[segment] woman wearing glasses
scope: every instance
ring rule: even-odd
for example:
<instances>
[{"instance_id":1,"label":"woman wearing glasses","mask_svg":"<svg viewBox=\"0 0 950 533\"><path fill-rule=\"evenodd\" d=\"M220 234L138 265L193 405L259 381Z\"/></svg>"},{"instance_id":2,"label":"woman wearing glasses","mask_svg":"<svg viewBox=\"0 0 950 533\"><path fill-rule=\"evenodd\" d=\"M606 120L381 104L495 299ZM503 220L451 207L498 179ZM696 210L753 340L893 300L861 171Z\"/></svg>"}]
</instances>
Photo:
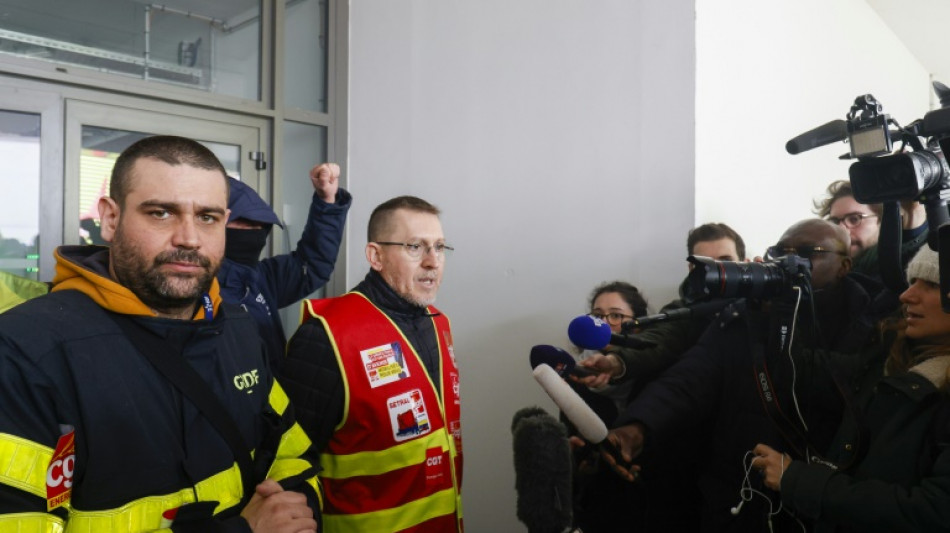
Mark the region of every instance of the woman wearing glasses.
<instances>
[{"instance_id":1,"label":"woman wearing glasses","mask_svg":"<svg viewBox=\"0 0 950 533\"><path fill-rule=\"evenodd\" d=\"M606 533L634 531L641 533L691 533L698 530L698 492L695 488L694 469L682 467L689 461L680 460L675 464L653 464L649 473L635 483L630 483L620 478L604 465L599 467L596 453L588 455L582 446L577 453L580 464L575 472L574 499L575 525L586 533ZM613 333L622 334L634 333L625 324L648 314L647 303L642 294L635 286L619 280L598 285L589 298L589 314L606 322ZM633 380L628 380L620 385L605 383L595 387L587 387L579 383L571 383L573 387L610 428L631 397L644 385ZM615 358L621 366L623 360L612 354L618 349L608 345L602 351L606 356ZM579 357L602 356L599 352L583 352ZM574 445L579 447L584 444L577 436L572 439Z\"/></svg>"},{"instance_id":2,"label":"woman wearing glasses","mask_svg":"<svg viewBox=\"0 0 950 533\"><path fill-rule=\"evenodd\" d=\"M755 446L753 466L761 471L769 488L781 491L782 502L800 515L815 521L815 532L859 531L864 532L926 532L950 531L950 315L941 309L938 254L924 246L909 264L907 274L911 285L900 297L904 307L904 319L884 325L887 362L877 365L877 375L868 378L854 400L856 416L846 417L830 450L829 459L837 463L837 468L792 459L763 444Z\"/></svg>"}]
</instances>

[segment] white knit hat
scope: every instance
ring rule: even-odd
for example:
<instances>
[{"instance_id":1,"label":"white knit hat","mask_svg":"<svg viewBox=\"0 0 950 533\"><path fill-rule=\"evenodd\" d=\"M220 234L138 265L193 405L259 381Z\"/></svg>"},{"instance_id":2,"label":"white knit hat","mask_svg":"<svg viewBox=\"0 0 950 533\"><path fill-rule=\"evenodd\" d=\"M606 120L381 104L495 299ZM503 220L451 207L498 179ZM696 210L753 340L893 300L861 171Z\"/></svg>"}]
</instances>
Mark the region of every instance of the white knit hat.
<instances>
[{"instance_id":1,"label":"white knit hat","mask_svg":"<svg viewBox=\"0 0 950 533\"><path fill-rule=\"evenodd\" d=\"M934 283L939 283L939 258L938 253L933 251L929 246L925 244L919 250L910 262L907 268L907 276L908 282L918 279Z\"/></svg>"}]
</instances>

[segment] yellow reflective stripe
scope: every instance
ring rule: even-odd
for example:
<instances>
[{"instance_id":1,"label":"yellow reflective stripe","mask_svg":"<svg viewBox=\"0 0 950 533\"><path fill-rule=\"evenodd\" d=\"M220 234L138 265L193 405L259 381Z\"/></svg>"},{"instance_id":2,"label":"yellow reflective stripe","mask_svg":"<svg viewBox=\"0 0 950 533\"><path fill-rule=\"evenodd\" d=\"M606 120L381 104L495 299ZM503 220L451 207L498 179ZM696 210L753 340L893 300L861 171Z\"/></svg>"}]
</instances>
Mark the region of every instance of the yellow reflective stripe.
<instances>
[{"instance_id":1,"label":"yellow reflective stripe","mask_svg":"<svg viewBox=\"0 0 950 533\"><path fill-rule=\"evenodd\" d=\"M239 503L244 493L241 473L238 464L234 463L230 468L198 482L195 486L198 501L218 501L219 505L215 509L214 514L219 513Z\"/></svg>"},{"instance_id":2,"label":"yellow reflective stripe","mask_svg":"<svg viewBox=\"0 0 950 533\"><path fill-rule=\"evenodd\" d=\"M196 501L195 493L200 501L219 501L214 513L218 513L238 503L242 494L239 466L235 465L200 482L193 488L186 488L171 494L144 497L113 509L89 511L83 511L71 508L65 533L95 533L113 531L133 532L150 531L160 528L161 523L161 514L165 511Z\"/></svg>"},{"instance_id":3,"label":"yellow reflective stripe","mask_svg":"<svg viewBox=\"0 0 950 533\"><path fill-rule=\"evenodd\" d=\"M283 414L290 402L286 394L275 378L269 394L269 402L271 406L279 415L283 415Z\"/></svg>"},{"instance_id":4,"label":"yellow reflective stripe","mask_svg":"<svg viewBox=\"0 0 950 533\"><path fill-rule=\"evenodd\" d=\"M293 426L284 433L281 438L276 455L277 458L281 458L298 457L306 452L310 447L312 443L310 439L300 425L295 422Z\"/></svg>"},{"instance_id":5,"label":"yellow reflective stripe","mask_svg":"<svg viewBox=\"0 0 950 533\"><path fill-rule=\"evenodd\" d=\"M456 510L456 495L453 489L447 489L421 499L393 508L372 512L342 515L336 514L324 514L325 531L352 531L381 533L400 531L422 523L435 517L454 514Z\"/></svg>"},{"instance_id":6,"label":"yellow reflective stripe","mask_svg":"<svg viewBox=\"0 0 950 533\"><path fill-rule=\"evenodd\" d=\"M323 477L336 479L367 475L377 475L408 466L419 464L426 456L426 450L438 447L444 452L449 450L446 437L447 433L443 428L426 436L408 441L399 445L379 451L369 451L343 455L321 454L320 460L323 471L319 474Z\"/></svg>"},{"instance_id":7,"label":"yellow reflective stripe","mask_svg":"<svg viewBox=\"0 0 950 533\"><path fill-rule=\"evenodd\" d=\"M63 533L64 529L64 521L58 517L54 515L43 513L16 513L14 514L6 514L0 515L0 531L7 533Z\"/></svg>"},{"instance_id":8,"label":"yellow reflective stripe","mask_svg":"<svg viewBox=\"0 0 950 533\"><path fill-rule=\"evenodd\" d=\"M53 449L23 438L0 432L0 483L46 499L46 473L53 455Z\"/></svg>"}]
</instances>

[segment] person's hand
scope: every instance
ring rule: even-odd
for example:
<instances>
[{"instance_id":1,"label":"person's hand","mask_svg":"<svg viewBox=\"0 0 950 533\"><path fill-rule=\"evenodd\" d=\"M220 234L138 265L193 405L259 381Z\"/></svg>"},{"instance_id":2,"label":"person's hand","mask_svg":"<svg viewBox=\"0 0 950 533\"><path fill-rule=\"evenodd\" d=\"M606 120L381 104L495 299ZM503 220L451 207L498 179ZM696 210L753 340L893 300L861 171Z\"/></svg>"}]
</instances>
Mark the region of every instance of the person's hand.
<instances>
[{"instance_id":1,"label":"person's hand","mask_svg":"<svg viewBox=\"0 0 950 533\"><path fill-rule=\"evenodd\" d=\"M752 467L758 470L762 473L764 480L764 484L771 489L777 491L781 491L781 479L785 471L792 461L791 457L786 454L782 454L765 444L757 444L752 452L757 456L751 462Z\"/></svg>"},{"instance_id":2,"label":"person's hand","mask_svg":"<svg viewBox=\"0 0 950 533\"><path fill-rule=\"evenodd\" d=\"M578 472L584 474L591 474L597 472L598 466L595 456L582 454L583 459L578 463L577 468ZM587 442L579 436L573 435L569 437L569 445L572 453L577 453L587 446Z\"/></svg>"},{"instance_id":3,"label":"person's hand","mask_svg":"<svg viewBox=\"0 0 950 533\"><path fill-rule=\"evenodd\" d=\"M340 167L334 163L323 163L313 167L310 171L309 175L315 190L320 198L327 203L335 203L335 199L339 186Z\"/></svg>"},{"instance_id":4,"label":"person's hand","mask_svg":"<svg viewBox=\"0 0 950 533\"><path fill-rule=\"evenodd\" d=\"M309 506L305 495L297 492L285 491L276 481L268 479L256 487L255 493L240 514L247 521L253 533L290 533L317 532L317 523L313 516L313 511Z\"/></svg>"},{"instance_id":5,"label":"person's hand","mask_svg":"<svg viewBox=\"0 0 950 533\"><path fill-rule=\"evenodd\" d=\"M639 422L610 430L607 439L621 452L621 459L630 466L626 468L619 464L614 456L602 449L601 456L614 471L623 478L631 482L636 480L641 469L640 465L630 464L642 451L644 440L643 427Z\"/></svg>"},{"instance_id":6,"label":"person's hand","mask_svg":"<svg viewBox=\"0 0 950 533\"><path fill-rule=\"evenodd\" d=\"M612 378L619 376L623 369L623 366L618 357L612 354L605 355L601 353L597 352L578 362L578 366L586 367L599 372L595 375L585 377L571 376L572 380L591 388L599 388L607 385Z\"/></svg>"}]
</instances>

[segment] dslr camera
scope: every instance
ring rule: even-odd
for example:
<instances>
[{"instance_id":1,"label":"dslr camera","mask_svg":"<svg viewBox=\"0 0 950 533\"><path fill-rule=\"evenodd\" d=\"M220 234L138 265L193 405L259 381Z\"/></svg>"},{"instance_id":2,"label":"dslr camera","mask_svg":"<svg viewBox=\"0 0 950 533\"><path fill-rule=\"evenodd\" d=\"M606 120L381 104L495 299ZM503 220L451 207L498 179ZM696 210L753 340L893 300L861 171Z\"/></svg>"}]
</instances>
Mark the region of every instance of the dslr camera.
<instances>
[{"instance_id":1,"label":"dslr camera","mask_svg":"<svg viewBox=\"0 0 950 533\"><path fill-rule=\"evenodd\" d=\"M762 262L746 262L718 261L708 257L690 255L687 259L692 266L688 278L687 300L691 302L713 298L745 298L767 300L794 296L796 288L803 289L803 294L810 294L811 265L809 260L794 254L789 254Z\"/></svg>"}]
</instances>

